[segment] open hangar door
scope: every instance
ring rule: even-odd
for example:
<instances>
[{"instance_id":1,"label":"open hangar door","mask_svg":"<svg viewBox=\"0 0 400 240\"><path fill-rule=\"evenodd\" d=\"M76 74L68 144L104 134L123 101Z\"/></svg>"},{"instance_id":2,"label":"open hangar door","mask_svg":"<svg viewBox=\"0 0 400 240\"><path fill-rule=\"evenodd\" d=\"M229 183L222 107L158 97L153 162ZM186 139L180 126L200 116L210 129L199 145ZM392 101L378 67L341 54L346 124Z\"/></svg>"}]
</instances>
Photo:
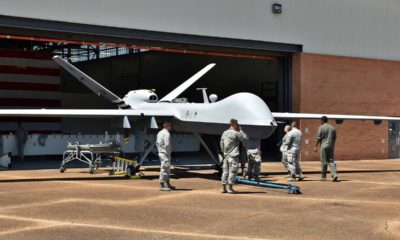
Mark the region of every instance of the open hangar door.
<instances>
[{"instance_id":1,"label":"open hangar door","mask_svg":"<svg viewBox=\"0 0 400 240\"><path fill-rule=\"evenodd\" d=\"M14 19L5 27L1 25L4 19L0 17L0 28L2 40L8 48L30 51L47 52L62 55L67 58L79 68L121 97L125 95L130 89L155 88L160 98L207 64L214 61L217 66L183 94L190 101L197 102L202 101L201 93L195 90L198 87L208 87L208 94L216 93L220 99L237 92L251 92L257 94L265 101L272 111L291 111L291 53L301 51L301 46L262 42L154 32L110 28L106 27L54 22L38 20ZM112 104L96 96L65 72L61 71L61 85L60 89L62 93L61 108L113 108ZM102 133L108 122L88 119L84 123L69 119L62 119L62 132L70 132L82 127L82 131L96 132L100 128ZM279 132L263 142L262 147L267 158L277 153L276 143L280 140ZM76 49L82 49L77 53Z\"/></svg>"}]
</instances>

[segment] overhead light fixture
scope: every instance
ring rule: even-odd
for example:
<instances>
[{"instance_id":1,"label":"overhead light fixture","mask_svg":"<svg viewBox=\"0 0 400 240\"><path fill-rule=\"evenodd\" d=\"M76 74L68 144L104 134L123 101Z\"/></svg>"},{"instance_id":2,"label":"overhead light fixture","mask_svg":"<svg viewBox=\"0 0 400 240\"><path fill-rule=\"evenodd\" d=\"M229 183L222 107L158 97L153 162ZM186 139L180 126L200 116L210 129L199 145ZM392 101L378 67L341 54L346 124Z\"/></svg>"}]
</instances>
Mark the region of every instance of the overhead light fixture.
<instances>
[{"instance_id":1,"label":"overhead light fixture","mask_svg":"<svg viewBox=\"0 0 400 240\"><path fill-rule=\"evenodd\" d=\"M278 3L274 3L273 5L272 3L272 12L276 14L281 14L282 12L282 4Z\"/></svg>"}]
</instances>

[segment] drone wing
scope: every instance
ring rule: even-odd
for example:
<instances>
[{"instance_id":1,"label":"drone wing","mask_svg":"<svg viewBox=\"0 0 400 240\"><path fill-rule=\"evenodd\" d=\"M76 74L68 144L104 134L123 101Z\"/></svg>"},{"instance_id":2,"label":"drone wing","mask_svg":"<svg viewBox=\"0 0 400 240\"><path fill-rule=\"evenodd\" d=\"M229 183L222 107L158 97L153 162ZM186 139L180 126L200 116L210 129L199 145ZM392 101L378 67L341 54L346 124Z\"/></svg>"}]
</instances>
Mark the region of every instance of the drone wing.
<instances>
[{"instance_id":1,"label":"drone wing","mask_svg":"<svg viewBox=\"0 0 400 240\"><path fill-rule=\"evenodd\" d=\"M136 117L140 118L147 117L173 117L174 115L169 112L161 110L135 110L131 109L127 110L117 109L0 109L0 116L17 117L23 116L36 117L116 117L121 116Z\"/></svg>"},{"instance_id":2,"label":"drone wing","mask_svg":"<svg viewBox=\"0 0 400 240\"><path fill-rule=\"evenodd\" d=\"M212 68L217 64L214 63L210 63L212 64L209 64L205 67L190 78L183 83L168 94L158 101L161 102L170 102L174 99L176 98L189 87L199 79Z\"/></svg>"},{"instance_id":3,"label":"drone wing","mask_svg":"<svg viewBox=\"0 0 400 240\"><path fill-rule=\"evenodd\" d=\"M359 115L352 115L330 114L319 114L299 113L295 113L273 112L272 114L275 119L321 119L322 115L328 117L328 119L339 120L371 120L375 122L375 123L379 123L382 121L400 121L400 117L379 116Z\"/></svg>"},{"instance_id":4,"label":"drone wing","mask_svg":"<svg viewBox=\"0 0 400 240\"><path fill-rule=\"evenodd\" d=\"M124 109L131 109L131 106L127 104L120 98L116 95L103 86L87 75L74 66L58 56L53 56L53 60L67 71L96 94L103 97L112 102L118 105L119 108Z\"/></svg>"}]
</instances>

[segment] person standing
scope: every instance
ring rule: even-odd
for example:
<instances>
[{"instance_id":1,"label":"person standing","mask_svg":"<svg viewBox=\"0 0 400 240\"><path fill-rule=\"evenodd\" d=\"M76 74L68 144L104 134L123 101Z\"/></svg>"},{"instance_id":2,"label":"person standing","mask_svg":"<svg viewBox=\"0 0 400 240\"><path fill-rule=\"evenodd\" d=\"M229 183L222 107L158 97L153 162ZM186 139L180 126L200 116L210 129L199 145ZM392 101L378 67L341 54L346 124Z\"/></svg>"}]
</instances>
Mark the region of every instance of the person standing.
<instances>
[{"instance_id":1,"label":"person standing","mask_svg":"<svg viewBox=\"0 0 400 240\"><path fill-rule=\"evenodd\" d=\"M166 121L162 124L163 129L158 132L157 136L156 145L158 150L158 154L160 159L160 174L159 178L160 186L160 191L166 191L175 190L176 188L170 184L170 177L171 155L171 137L170 132L172 128L172 124L170 122Z\"/></svg>"},{"instance_id":2,"label":"person standing","mask_svg":"<svg viewBox=\"0 0 400 240\"><path fill-rule=\"evenodd\" d=\"M223 162L223 171L221 179L222 183L222 187L221 192L224 193L231 193L229 194L235 193L232 186L235 182L235 179L238 171L239 163L239 147L240 143L244 144L247 139L247 135L245 133L240 127L236 119L230 119L230 128L222 133L220 144L222 153L224 157Z\"/></svg>"},{"instance_id":3,"label":"person standing","mask_svg":"<svg viewBox=\"0 0 400 240\"><path fill-rule=\"evenodd\" d=\"M246 178L248 173L249 161L247 154L247 150L246 146L240 143L239 146L239 153L238 157L239 161L239 166L241 170L241 174L243 178ZM239 170L238 173L239 175Z\"/></svg>"},{"instance_id":4,"label":"person standing","mask_svg":"<svg viewBox=\"0 0 400 240\"><path fill-rule=\"evenodd\" d=\"M248 167L247 174L248 180L252 180L254 178L255 181L260 181L259 174L260 174L261 160L260 139L253 138L249 138L245 143L247 150Z\"/></svg>"},{"instance_id":5,"label":"person standing","mask_svg":"<svg viewBox=\"0 0 400 240\"><path fill-rule=\"evenodd\" d=\"M28 133L24 127L23 127L21 122L18 122L17 124L17 128L15 133L16 137L17 149L18 153L18 157L20 161L24 161L24 151L25 145L27 141L28 135Z\"/></svg>"},{"instance_id":6,"label":"person standing","mask_svg":"<svg viewBox=\"0 0 400 240\"><path fill-rule=\"evenodd\" d=\"M336 182L338 179L336 165L334 158L334 148L337 136L335 128L331 125L327 123L328 119L325 115L321 119L321 125L318 130L316 138L317 142L314 150L317 152L318 145L320 148L321 170L321 181L326 181L327 165L329 162L330 172L332 177L332 181Z\"/></svg>"},{"instance_id":7,"label":"person standing","mask_svg":"<svg viewBox=\"0 0 400 240\"><path fill-rule=\"evenodd\" d=\"M281 161L283 165L288 173L289 174L285 177L291 177L291 175L288 166L287 155L288 141L286 140L289 136L288 133L291 129L291 127L290 125L286 125L284 128L285 135L283 137L280 144L280 150L282 154L282 156Z\"/></svg>"},{"instance_id":8,"label":"person standing","mask_svg":"<svg viewBox=\"0 0 400 240\"><path fill-rule=\"evenodd\" d=\"M287 156L288 168L290 172L291 176L291 181L296 181L296 176L298 176L298 181L302 181L304 178L300 164L300 155L301 147L302 133L296 126L296 122L292 122L291 126L291 130L288 132L288 136L286 139L288 148L287 149Z\"/></svg>"}]
</instances>

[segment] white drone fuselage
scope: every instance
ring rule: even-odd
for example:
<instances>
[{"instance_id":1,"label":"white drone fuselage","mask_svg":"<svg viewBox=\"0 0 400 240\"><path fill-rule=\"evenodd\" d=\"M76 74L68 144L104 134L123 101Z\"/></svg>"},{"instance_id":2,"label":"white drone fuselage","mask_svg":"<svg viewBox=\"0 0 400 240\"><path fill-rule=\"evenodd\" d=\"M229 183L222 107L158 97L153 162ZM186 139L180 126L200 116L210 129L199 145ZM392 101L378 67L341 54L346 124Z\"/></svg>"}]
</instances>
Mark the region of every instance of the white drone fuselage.
<instances>
[{"instance_id":1,"label":"white drone fuselage","mask_svg":"<svg viewBox=\"0 0 400 240\"><path fill-rule=\"evenodd\" d=\"M123 99L125 103L131 106L136 110L144 110L152 112L162 109L164 111L171 113L173 117L167 117L173 124L173 129L177 131L186 132L193 132L205 134L220 134L229 127L229 121L233 118L238 120L240 125L249 137L254 138L266 138L270 136L276 128L277 124L272 115L270 110L263 100L254 94L242 92L230 96L217 102L205 103L191 103L187 102L183 103L166 102L158 101L157 95L150 90L136 90L128 93ZM157 117L157 119L163 119L163 117Z\"/></svg>"}]
</instances>

